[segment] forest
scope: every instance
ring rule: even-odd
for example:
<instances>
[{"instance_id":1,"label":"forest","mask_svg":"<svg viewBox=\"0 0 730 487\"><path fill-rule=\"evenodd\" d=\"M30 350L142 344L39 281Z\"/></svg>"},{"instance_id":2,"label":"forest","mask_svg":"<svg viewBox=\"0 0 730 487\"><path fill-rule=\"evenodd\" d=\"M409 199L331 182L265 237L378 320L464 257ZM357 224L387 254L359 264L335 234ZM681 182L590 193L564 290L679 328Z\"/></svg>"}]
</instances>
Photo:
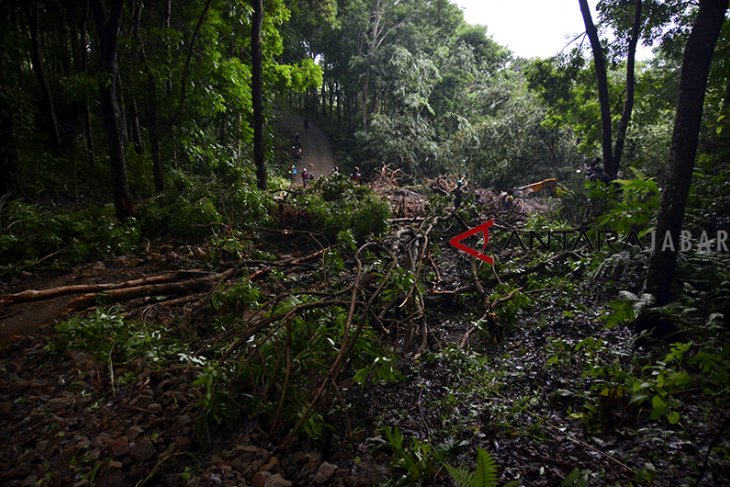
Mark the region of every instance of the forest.
<instances>
[{"instance_id":1,"label":"forest","mask_svg":"<svg viewBox=\"0 0 730 487\"><path fill-rule=\"evenodd\" d=\"M467 23L462 8L449 0L1 0L0 10L0 484L11 486L469 486L730 486L730 26L727 0L576 0L585 28L551 57L523 58L493 39L489 27ZM651 48L651 58L637 57L638 47Z\"/></svg>"}]
</instances>

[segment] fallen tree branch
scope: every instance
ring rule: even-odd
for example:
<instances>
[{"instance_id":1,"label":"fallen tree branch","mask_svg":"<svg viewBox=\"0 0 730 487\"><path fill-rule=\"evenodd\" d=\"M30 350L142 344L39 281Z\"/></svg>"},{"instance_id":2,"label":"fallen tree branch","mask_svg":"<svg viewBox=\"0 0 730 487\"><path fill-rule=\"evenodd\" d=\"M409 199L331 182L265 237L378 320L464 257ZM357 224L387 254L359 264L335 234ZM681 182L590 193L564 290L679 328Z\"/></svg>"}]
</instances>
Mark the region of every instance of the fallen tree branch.
<instances>
[{"instance_id":1,"label":"fallen tree branch","mask_svg":"<svg viewBox=\"0 0 730 487\"><path fill-rule=\"evenodd\" d=\"M115 283L85 284L63 286L40 290L31 289L14 294L7 295L0 299L0 305L10 305L19 303L43 300L69 295L77 294L94 293L109 290L124 288L128 288L176 281L194 274L202 274L209 275L212 273L205 271L192 270L188 271L178 271Z\"/></svg>"},{"instance_id":2,"label":"fallen tree branch","mask_svg":"<svg viewBox=\"0 0 730 487\"><path fill-rule=\"evenodd\" d=\"M192 279L183 281L143 285L109 290L98 293L97 292L84 294L74 299L68 303L66 310L68 312L76 311L95 304L99 301L106 303L118 302L146 296L177 295L192 291L195 292L200 292L208 290L214 286L221 279L226 278L233 274L232 270L224 273L203 278Z\"/></svg>"},{"instance_id":3,"label":"fallen tree branch","mask_svg":"<svg viewBox=\"0 0 730 487\"><path fill-rule=\"evenodd\" d=\"M504 274L500 277L504 280L506 280L517 277L523 277L529 274L541 271L549 266L566 258L567 257L573 257L577 255L574 251L563 251L562 252L555 254L544 261L538 263L525 269L515 271Z\"/></svg>"}]
</instances>

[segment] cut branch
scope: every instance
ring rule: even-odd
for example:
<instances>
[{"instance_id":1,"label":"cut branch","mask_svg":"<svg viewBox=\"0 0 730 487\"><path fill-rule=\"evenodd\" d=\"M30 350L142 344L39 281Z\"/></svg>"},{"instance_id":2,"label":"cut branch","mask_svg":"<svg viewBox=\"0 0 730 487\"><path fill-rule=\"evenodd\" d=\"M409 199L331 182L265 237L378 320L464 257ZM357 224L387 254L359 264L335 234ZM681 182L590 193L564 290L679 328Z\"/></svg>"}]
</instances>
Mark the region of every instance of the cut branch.
<instances>
[{"instance_id":1,"label":"cut branch","mask_svg":"<svg viewBox=\"0 0 730 487\"><path fill-rule=\"evenodd\" d=\"M4 296L0 301L1 305L9 305L26 302L37 301L75 294L95 293L109 290L142 286L178 281L196 274L203 274L210 275L211 273L203 271L192 270L174 272L115 283L88 284L84 284L64 286L40 290L31 289L14 294Z\"/></svg>"}]
</instances>

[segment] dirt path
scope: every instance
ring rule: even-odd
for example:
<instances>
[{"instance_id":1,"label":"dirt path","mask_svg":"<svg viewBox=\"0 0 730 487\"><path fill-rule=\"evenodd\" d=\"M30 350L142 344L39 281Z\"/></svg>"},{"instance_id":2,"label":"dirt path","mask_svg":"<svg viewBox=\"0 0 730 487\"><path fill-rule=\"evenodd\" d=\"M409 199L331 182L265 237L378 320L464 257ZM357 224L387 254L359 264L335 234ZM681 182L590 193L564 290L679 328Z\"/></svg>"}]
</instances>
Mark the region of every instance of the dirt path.
<instances>
[{"instance_id":1,"label":"dirt path","mask_svg":"<svg viewBox=\"0 0 730 487\"><path fill-rule=\"evenodd\" d=\"M306 168L313 173L316 178L330 174L335 165L334 156L328 139L325 133L315 124L309 121L307 130L305 129L303 117L292 112L282 111L280 122L294 142L295 134L299 133L303 152L303 163Z\"/></svg>"}]
</instances>

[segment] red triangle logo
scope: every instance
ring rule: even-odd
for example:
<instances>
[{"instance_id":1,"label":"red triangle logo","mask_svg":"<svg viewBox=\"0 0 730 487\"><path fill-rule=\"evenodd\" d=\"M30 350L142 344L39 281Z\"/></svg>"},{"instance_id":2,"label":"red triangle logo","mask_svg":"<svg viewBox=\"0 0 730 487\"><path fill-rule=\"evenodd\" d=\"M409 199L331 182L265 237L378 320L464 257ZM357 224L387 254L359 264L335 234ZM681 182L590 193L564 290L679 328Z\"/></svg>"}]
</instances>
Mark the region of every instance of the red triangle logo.
<instances>
[{"instance_id":1,"label":"red triangle logo","mask_svg":"<svg viewBox=\"0 0 730 487\"><path fill-rule=\"evenodd\" d=\"M493 258L483 253L487 245L489 234L488 229L495 223L491 219L479 225L453 237L449 240L449 244L458 249L489 264L493 264ZM484 243L482 247L482 251L478 251L463 244L462 241L481 232L483 235Z\"/></svg>"}]
</instances>

